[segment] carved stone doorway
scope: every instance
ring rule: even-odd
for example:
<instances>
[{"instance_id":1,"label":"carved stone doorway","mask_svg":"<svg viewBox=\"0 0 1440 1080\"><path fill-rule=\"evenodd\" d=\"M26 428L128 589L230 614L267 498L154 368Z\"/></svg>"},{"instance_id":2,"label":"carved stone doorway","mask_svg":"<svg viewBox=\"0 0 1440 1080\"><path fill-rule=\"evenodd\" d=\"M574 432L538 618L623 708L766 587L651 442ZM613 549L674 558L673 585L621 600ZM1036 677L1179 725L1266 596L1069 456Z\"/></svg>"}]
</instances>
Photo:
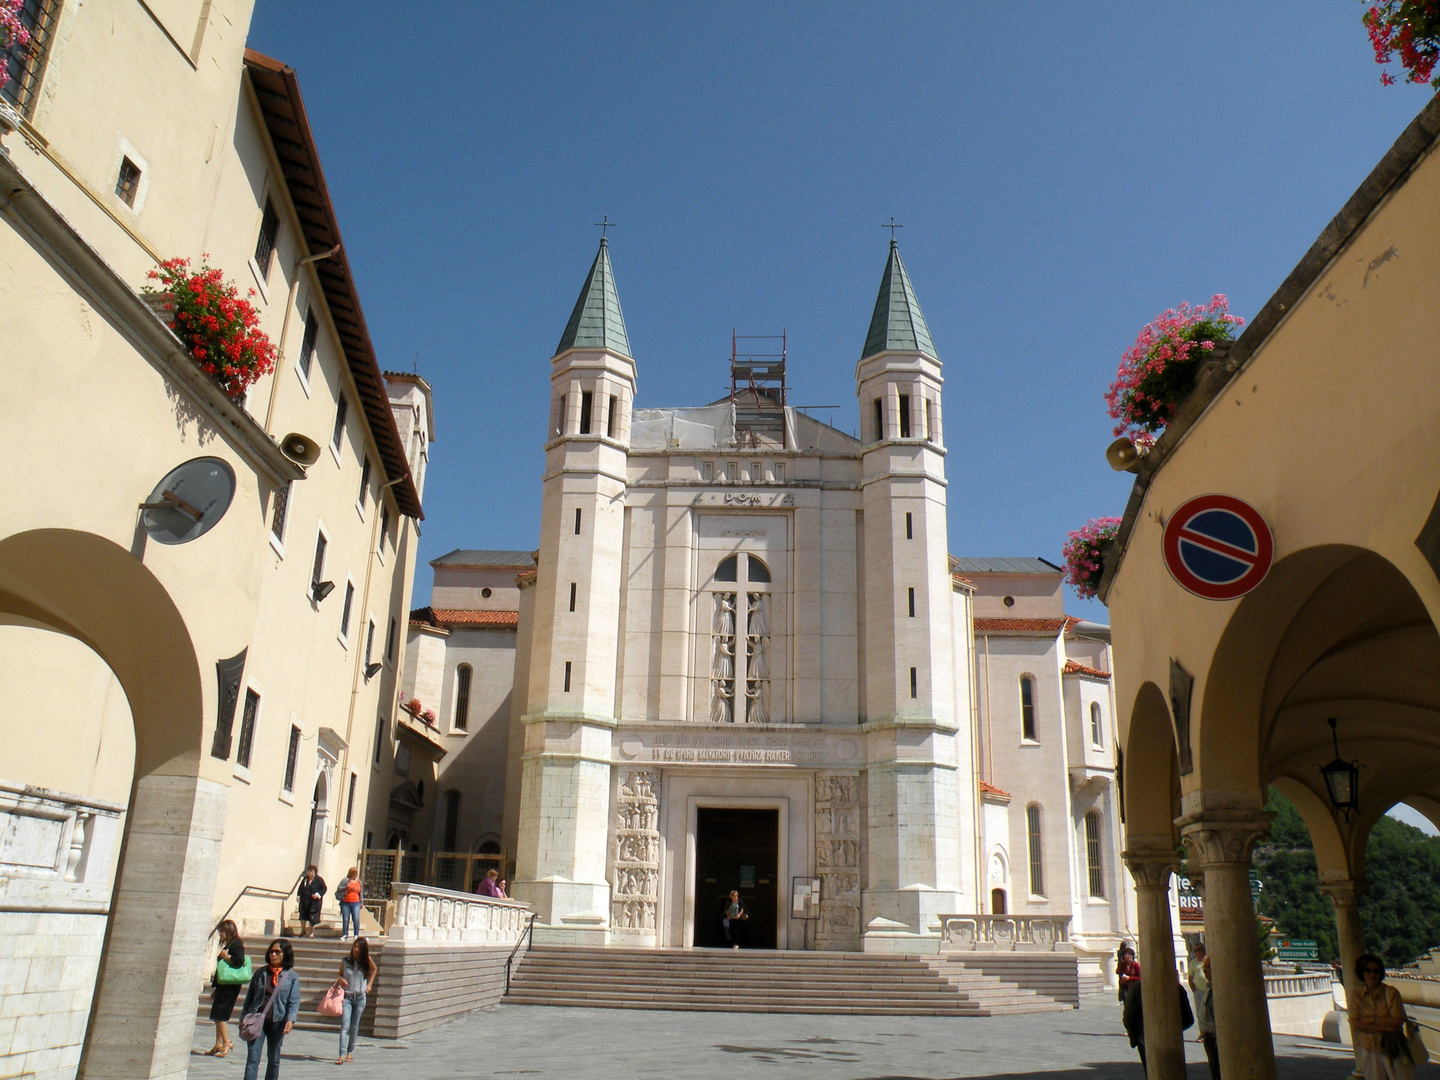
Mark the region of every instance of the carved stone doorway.
<instances>
[{"instance_id":1,"label":"carved stone doorway","mask_svg":"<svg viewBox=\"0 0 1440 1080\"><path fill-rule=\"evenodd\" d=\"M696 947L724 947L721 913L731 890L738 890L750 916L742 927L742 948L776 949L778 907L781 887L778 871L779 841L779 810L700 806L697 810L695 878L694 943Z\"/></svg>"}]
</instances>

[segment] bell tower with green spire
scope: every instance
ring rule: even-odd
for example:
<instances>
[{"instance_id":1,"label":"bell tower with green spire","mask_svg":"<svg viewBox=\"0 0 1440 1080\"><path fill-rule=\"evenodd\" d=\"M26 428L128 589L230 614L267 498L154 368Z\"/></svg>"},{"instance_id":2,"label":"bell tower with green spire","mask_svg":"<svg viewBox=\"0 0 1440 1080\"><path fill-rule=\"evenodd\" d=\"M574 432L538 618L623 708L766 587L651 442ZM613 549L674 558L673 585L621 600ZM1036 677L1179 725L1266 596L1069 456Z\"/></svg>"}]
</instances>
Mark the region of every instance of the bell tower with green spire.
<instances>
[{"instance_id":1,"label":"bell tower with green spire","mask_svg":"<svg viewBox=\"0 0 1440 1080\"><path fill-rule=\"evenodd\" d=\"M537 912L536 940L557 943L606 944L610 919L610 887L606 880L612 733L616 726L616 679L627 462L636 373L605 239L600 247L551 362L551 399L547 431L541 531L526 712L514 895L531 903Z\"/></svg>"},{"instance_id":2,"label":"bell tower with green spire","mask_svg":"<svg viewBox=\"0 0 1440 1080\"><path fill-rule=\"evenodd\" d=\"M940 914L975 910L961 886L961 750L954 704L952 584L948 558L944 456L941 420L942 366L894 239L856 373L862 447L864 726L867 743L867 874L862 886L862 941L865 951L934 951Z\"/></svg>"}]
</instances>

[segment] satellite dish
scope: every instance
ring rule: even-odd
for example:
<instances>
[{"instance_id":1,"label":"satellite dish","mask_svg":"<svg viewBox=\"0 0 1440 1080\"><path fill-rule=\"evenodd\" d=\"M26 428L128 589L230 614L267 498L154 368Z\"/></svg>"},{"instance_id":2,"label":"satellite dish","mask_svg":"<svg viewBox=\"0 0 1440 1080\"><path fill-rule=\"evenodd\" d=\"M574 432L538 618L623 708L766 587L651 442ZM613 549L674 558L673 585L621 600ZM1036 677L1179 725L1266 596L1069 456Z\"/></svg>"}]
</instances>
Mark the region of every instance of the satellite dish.
<instances>
[{"instance_id":1,"label":"satellite dish","mask_svg":"<svg viewBox=\"0 0 1440 1080\"><path fill-rule=\"evenodd\" d=\"M140 504L142 525L149 536L161 544L178 545L194 540L210 530L225 514L232 500L236 485L235 474L228 463L216 457L200 457L179 465L163 478L145 503Z\"/></svg>"}]
</instances>

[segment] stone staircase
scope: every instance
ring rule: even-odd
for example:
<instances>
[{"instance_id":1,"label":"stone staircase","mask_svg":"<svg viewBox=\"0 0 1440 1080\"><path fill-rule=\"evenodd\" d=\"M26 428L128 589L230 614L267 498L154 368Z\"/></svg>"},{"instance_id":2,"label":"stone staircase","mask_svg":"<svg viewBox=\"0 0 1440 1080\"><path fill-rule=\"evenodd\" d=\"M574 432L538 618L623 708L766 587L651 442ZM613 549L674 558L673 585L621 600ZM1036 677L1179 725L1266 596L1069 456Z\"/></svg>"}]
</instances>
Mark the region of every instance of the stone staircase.
<instances>
[{"instance_id":1,"label":"stone staircase","mask_svg":"<svg viewBox=\"0 0 1440 1080\"><path fill-rule=\"evenodd\" d=\"M316 1010L325 992L338 976L340 961L349 954L350 942L338 940L339 927L328 929L322 925L314 938L288 938L294 951L295 969L301 978L301 1004L296 1027L303 1030L324 1030L338 1033L339 1018L320 1016ZM384 938L368 937L371 958L375 961L379 970L361 1022L361 1034L373 1035L376 1012L386 991L384 984ZM253 967L263 962L263 951L270 943L266 940L256 938L245 942ZM229 1026L231 1040L239 1044L237 1028L247 988L242 987ZM208 1021L212 992L207 984L201 995L198 1016L201 1021Z\"/></svg>"},{"instance_id":2,"label":"stone staircase","mask_svg":"<svg viewBox=\"0 0 1440 1080\"><path fill-rule=\"evenodd\" d=\"M965 964L928 958L867 953L658 949L568 946L532 946L519 965L505 1002L511 1004L704 1011L833 1014L985 1016L1073 1009L1074 977L1061 999Z\"/></svg>"}]
</instances>

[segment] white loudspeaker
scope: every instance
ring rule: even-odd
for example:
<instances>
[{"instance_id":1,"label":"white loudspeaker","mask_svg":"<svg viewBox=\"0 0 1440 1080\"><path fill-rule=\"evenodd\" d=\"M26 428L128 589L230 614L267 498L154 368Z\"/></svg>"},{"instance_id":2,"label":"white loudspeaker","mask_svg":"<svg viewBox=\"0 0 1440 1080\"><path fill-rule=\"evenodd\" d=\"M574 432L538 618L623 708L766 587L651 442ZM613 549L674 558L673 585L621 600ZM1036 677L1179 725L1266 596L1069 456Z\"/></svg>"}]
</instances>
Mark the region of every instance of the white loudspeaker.
<instances>
[{"instance_id":1,"label":"white loudspeaker","mask_svg":"<svg viewBox=\"0 0 1440 1080\"><path fill-rule=\"evenodd\" d=\"M320 445L303 434L293 432L286 435L280 444L280 449L286 458L303 467L307 467L312 464L318 459L320 452Z\"/></svg>"}]
</instances>

